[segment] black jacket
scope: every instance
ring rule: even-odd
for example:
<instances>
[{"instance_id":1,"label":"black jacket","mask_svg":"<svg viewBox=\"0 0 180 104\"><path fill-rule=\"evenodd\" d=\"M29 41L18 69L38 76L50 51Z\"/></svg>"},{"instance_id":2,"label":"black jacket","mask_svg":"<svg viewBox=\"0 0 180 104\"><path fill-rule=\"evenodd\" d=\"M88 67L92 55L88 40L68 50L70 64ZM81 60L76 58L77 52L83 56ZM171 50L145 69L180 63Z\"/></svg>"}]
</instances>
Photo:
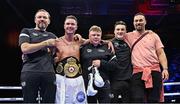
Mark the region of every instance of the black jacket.
<instances>
[{"instance_id":1,"label":"black jacket","mask_svg":"<svg viewBox=\"0 0 180 104\"><path fill-rule=\"evenodd\" d=\"M117 61L116 62L114 57L113 59L111 58L115 55L111 53L111 50L108 50L108 48L107 44L102 43L97 46L95 46L89 43L89 44L84 45L81 47L80 56L81 54L80 59L81 59L80 61L82 66L84 81L85 79L85 84L87 84L88 80L88 75L90 72L89 70L88 72L88 67L92 65L92 60L98 59L101 60L101 63L99 68L98 69L100 73L101 77L102 75L103 80L109 80L109 74L110 70L113 70L113 66L115 65Z\"/></svg>"},{"instance_id":2,"label":"black jacket","mask_svg":"<svg viewBox=\"0 0 180 104\"><path fill-rule=\"evenodd\" d=\"M115 70L111 72L111 79L112 81L117 80L129 80L131 78L132 74L132 70L131 57L131 52L130 48L127 43L123 40L119 40L114 38L112 41L115 51L115 54L118 61L117 62L118 64L116 66L116 70Z\"/></svg>"}]
</instances>

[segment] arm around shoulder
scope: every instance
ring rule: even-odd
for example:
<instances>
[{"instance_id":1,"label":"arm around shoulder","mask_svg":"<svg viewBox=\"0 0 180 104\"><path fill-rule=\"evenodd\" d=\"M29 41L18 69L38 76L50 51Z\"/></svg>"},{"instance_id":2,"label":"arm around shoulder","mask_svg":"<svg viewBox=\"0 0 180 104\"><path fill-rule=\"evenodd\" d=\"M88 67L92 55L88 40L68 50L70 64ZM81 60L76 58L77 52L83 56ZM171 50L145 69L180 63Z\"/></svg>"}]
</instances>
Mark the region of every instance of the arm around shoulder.
<instances>
[{"instance_id":1,"label":"arm around shoulder","mask_svg":"<svg viewBox=\"0 0 180 104\"><path fill-rule=\"evenodd\" d=\"M43 42L31 44L32 43L25 42L21 44L21 50L23 53L24 54L34 53L35 52L46 46L50 45L49 44L47 41L43 41Z\"/></svg>"}]
</instances>

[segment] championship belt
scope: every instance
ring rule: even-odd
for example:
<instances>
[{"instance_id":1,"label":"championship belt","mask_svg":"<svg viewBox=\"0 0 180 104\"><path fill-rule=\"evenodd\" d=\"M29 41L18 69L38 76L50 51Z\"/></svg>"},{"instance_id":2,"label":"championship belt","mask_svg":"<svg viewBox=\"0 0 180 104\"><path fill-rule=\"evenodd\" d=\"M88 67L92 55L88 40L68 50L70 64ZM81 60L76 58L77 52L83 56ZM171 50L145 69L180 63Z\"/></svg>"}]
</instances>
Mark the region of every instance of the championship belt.
<instances>
[{"instance_id":1,"label":"championship belt","mask_svg":"<svg viewBox=\"0 0 180 104\"><path fill-rule=\"evenodd\" d=\"M64 75L71 78L72 77L74 77L78 75L78 74L82 74L81 65L80 65L78 60L77 59L73 57L70 57L65 60L60 62L59 62L56 68L56 72L59 74Z\"/></svg>"}]
</instances>

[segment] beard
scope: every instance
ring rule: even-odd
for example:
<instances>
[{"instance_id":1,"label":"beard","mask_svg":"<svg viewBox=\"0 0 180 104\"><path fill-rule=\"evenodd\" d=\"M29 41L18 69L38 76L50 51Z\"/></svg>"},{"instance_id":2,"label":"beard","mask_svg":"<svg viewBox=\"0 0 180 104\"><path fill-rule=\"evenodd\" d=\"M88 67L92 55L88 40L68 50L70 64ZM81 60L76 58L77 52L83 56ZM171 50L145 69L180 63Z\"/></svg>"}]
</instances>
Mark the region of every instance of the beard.
<instances>
[{"instance_id":1,"label":"beard","mask_svg":"<svg viewBox=\"0 0 180 104\"><path fill-rule=\"evenodd\" d=\"M38 28L42 31L44 31L47 27L47 26L44 22L40 22L38 25Z\"/></svg>"},{"instance_id":2,"label":"beard","mask_svg":"<svg viewBox=\"0 0 180 104\"><path fill-rule=\"evenodd\" d=\"M143 30L142 26L136 26L136 30L138 31L142 31Z\"/></svg>"}]
</instances>

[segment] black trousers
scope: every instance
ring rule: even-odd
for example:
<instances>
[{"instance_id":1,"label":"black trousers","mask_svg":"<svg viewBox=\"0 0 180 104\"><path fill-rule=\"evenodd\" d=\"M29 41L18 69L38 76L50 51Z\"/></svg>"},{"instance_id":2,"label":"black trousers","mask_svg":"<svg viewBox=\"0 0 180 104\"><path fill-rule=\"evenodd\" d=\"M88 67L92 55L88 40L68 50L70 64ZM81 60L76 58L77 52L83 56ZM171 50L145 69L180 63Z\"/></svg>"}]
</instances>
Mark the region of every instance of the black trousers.
<instances>
[{"instance_id":1,"label":"black trousers","mask_svg":"<svg viewBox=\"0 0 180 104\"><path fill-rule=\"evenodd\" d=\"M145 88L145 85L143 80L141 80L142 74L143 73L137 73L133 75L131 82L131 86L132 102L140 103L138 102L157 102L155 103L159 102L161 89L162 89L162 80L161 73L156 71L152 71L151 76L152 74L153 84L153 88Z\"/></svg>"},{"instance_id":2,"label":"black trousers","mask_svg":"<svg viewBox=\"0 0 180 104\"><path fill-rule=\"evenodd\" d=\"M89 96L87 97L88 103L97 103L98 102L100 104L110 103L110 93L111 95L110 90L110 83L108 79L107 81L106 79L105 84L102 88L95 87L94 85L94 89L98 90L98 93L94 96Z\"/></svg>"},{"instance_id":3,"label":"black trousers","mask_svg":"<svg viewBox=\"0 0 180 104\"><path fill-rule=\"evenodd\" d=\"M130 81L128 80L121 81L115 80L117 81L112 81L111 84L111 92L113 95L111 101L111 103L126 103L130 102ZM118 98L120 94L121 98L122 99Z\"/></svg>"},{"instance_id":4,"label":"black trousers","mask_svg":"<svg viewBox=\"0 0 180 104\"><path fill-rule=\"evenodd\" d=\"M25 103L37 103L38 91L40 91L40 96L42 97L42 101L40 102L45 103L54 103L55 101L56 88L55 79L56 81L55 73L39 72L22 72L21 75L21 83L22 87L23 97Z\"/></svg>"}]
</instances>

